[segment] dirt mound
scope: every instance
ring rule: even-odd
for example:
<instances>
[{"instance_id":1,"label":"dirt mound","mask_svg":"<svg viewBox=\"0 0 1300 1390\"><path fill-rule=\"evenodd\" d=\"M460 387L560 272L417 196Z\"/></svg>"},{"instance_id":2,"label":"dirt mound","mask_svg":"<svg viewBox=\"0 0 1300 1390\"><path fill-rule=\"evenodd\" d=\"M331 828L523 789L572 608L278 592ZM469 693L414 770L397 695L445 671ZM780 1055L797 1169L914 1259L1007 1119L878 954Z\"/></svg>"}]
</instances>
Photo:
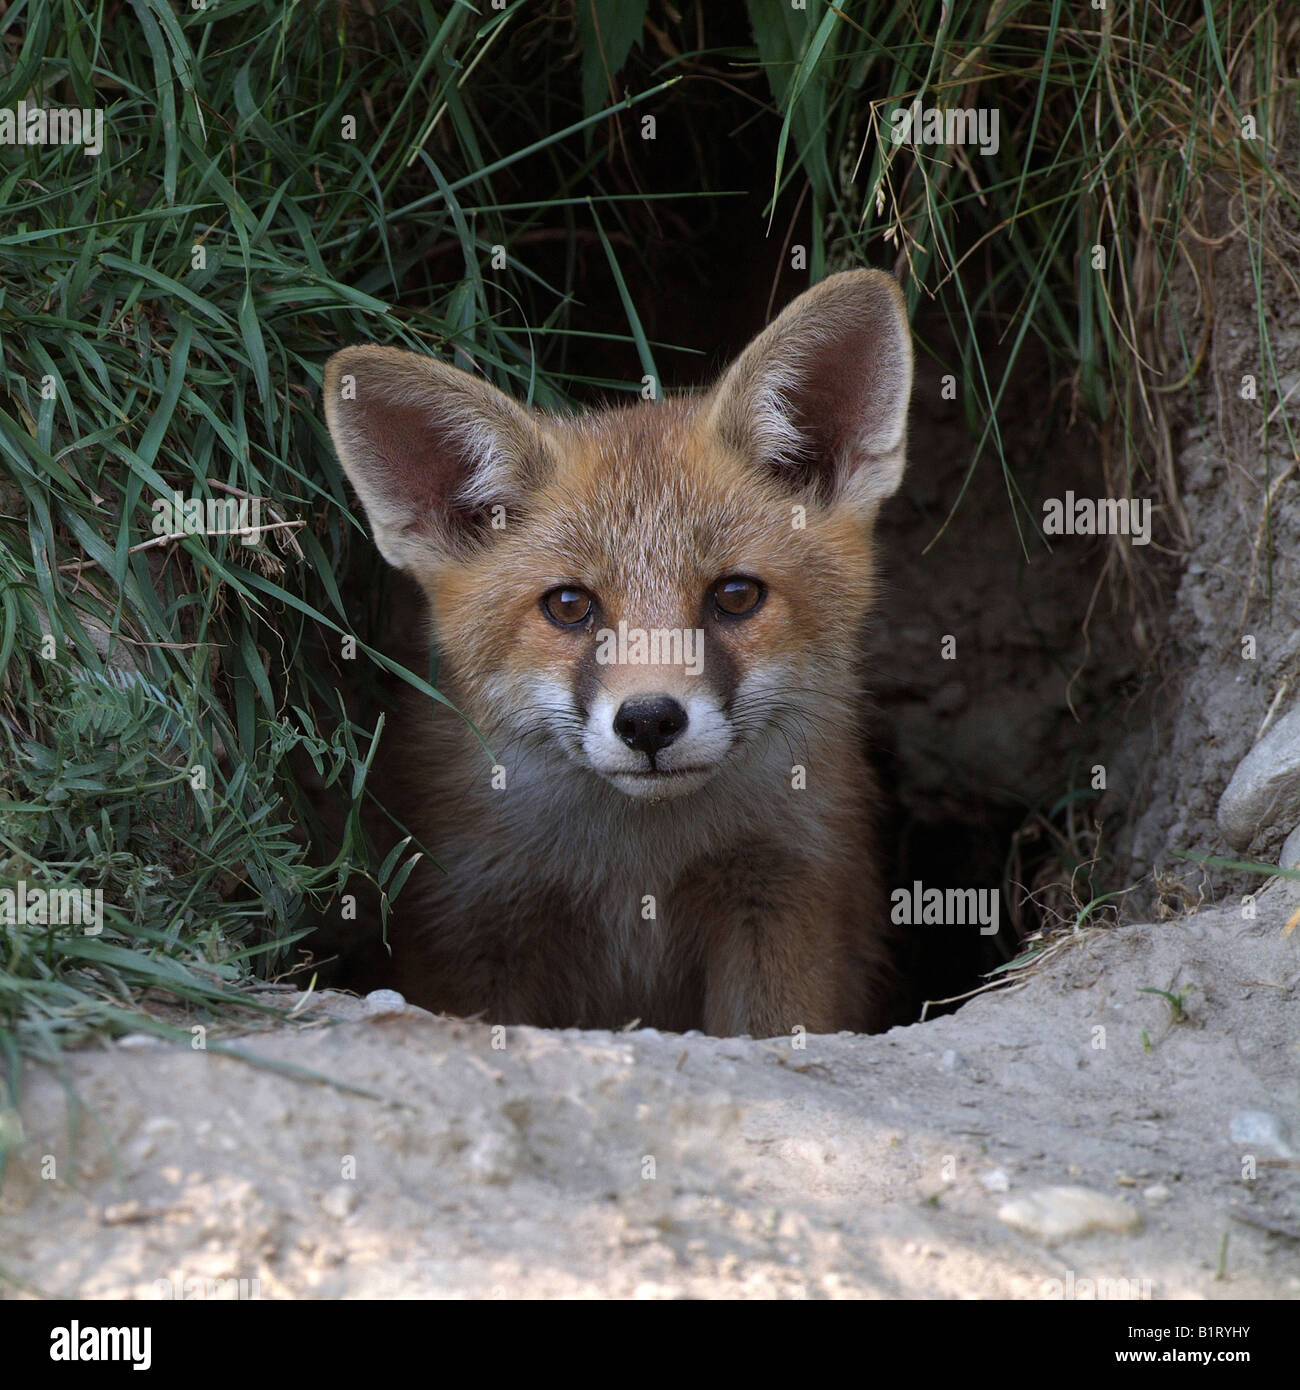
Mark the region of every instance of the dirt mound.
<instances>
[{"instance_id":1,"label":"dirt mound","mask_svg":"<svg viewBox=\"0 0 1300 1390\"><path fill-rule=\"evenodd\" d=\"M1287 1128L1300 1128L1294 997L1300 982L1300 933L1285 932L1300 889L1280 882L1262 893L1254 920L1234 906L1158 926L1087 932L1067 942L1017 991L983 996L955 1015L875 1037L843 1035L767 1040L507 1029L443 1020L383 999L317 995L305 1004L306 1023L239 1039L239 1047L283 1069L304 1068L336 1079L329 1085L214 1054L136 1038L67 1057L67 1088L49 1071L29 1071L22 1112L27 1137L12 1160L0 1206L7 1292L95 1297L222 1296L243 1296L1036 1297L1300 1297L1300 1177ZM1088 1197L1043 1194L1043 1188L1086 1188Z\"/></svg>"}]
</instances>

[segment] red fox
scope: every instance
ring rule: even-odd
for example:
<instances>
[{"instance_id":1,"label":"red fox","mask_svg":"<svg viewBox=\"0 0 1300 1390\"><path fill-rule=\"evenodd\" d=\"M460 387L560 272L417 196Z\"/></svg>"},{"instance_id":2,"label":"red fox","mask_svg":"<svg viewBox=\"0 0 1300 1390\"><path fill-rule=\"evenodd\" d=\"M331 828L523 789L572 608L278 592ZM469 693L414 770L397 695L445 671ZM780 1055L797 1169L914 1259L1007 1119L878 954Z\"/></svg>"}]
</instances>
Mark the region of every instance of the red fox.
<instances>
[{"instance_id":1,"label":"red fox","mask_svg":"<svg viewBox=\"0 0 1300 1390\"><path fill-rule=\"evenodd\" d=\"M386 561L412 575L427 596L441 663L438 684L455 709L413 701L393 739L386 803L428 852L394 903L390 984L432 1011L550 1027L618 1028L635 1020L665 1030L757 1035L887 1027L892 999L885 905L873 823L878 797L864 749L860 640L873 599L873 520L902 477L913 356L902 296L889 275L861 269L832 276L800 296L736 358L710 393L562 417L531 412L479 378L423 355L379 346L345 348L327 362L323 394L330 433Z\"/></svg>"}]
</instances>

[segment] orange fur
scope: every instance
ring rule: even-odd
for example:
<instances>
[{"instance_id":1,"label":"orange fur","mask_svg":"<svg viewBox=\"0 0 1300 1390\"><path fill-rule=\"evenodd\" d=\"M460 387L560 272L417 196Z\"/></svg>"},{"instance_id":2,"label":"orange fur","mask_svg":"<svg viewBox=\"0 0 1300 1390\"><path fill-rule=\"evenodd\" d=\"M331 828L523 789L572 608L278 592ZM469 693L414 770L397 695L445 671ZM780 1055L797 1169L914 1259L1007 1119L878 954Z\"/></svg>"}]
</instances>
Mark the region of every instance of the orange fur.
<instances>
[{"instance_id":1,"label":"orange fur","mask_svg":"<svg viewBox=\"0 0 1300 1390\"><path fill-rule=\"evenodd\" d=\"M445 695L488 741L496 764L457 713L410 699L386 751L387 801L433 858L414 872L395 906L391 983L435 1011L547 1026L619 1027L634 1019L659 1028L761 1034L884 1026L891 992L873 817L878 798L863 749L860 641L873 599L872 520L901 475L910 357L906 320L894 282L865 270L833 277L797 300L736 362L711 394L563 418L532 416L487 385L442 364L385 348L345 349L327 365L326 404L331 430L386 556L415 576L429 599ZM600 663L600 635L627 628L701 634L702 671L679 659L654 665ZM541 600L562 587L593 604L585 627L558 627ZM759 602L740 617L719 608L714 585L735 575L758 583ZM661 747L630 718L647 701L682 724Z\"/></svg>"}]
</instances>

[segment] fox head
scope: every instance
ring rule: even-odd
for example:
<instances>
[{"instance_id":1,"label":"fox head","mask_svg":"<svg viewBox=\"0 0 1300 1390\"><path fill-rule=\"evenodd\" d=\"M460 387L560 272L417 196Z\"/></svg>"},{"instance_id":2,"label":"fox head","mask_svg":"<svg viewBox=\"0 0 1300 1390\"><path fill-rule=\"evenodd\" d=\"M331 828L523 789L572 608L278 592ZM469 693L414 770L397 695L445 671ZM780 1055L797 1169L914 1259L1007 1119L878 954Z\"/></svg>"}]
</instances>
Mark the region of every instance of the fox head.
<instances>
[{"instance_id":1,"label":"fox head","mask_svg":"<svg viewBox=\"0 0 1300 1390\"><path fill-rule=\"evenodd\" d=\"M565 417L530 412L484 381L431 358L386 347L354 347L333 355L325 370L325 408L331 435L386 560L414 576L429 598L445 673L457 704L490 739L560 754L632 797L654 800L689 793L728 768L767 752L795 764L810 738L856 731L858 646L872 598L872 523L881 504L901 483L912 367L910 335L899 289L884 273L862 270L832 276L796 299L728 368L710 394Z\"/></svg>"}]
</instances>

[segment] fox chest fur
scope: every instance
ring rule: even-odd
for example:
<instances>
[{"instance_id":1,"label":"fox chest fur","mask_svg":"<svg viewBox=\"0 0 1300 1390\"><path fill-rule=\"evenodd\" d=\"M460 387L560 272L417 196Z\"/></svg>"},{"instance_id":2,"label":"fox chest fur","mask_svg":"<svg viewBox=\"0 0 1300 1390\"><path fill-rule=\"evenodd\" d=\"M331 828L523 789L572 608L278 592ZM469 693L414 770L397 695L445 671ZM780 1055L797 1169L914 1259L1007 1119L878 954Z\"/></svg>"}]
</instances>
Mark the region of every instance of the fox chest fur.
<instances>
[{"instance_id":1,"label":"fox chest fur","mask_svg":"<svg viewBox=\"0 0 1300 1390\"><path fill-rule=\"evenodd\" d=\"M860 646L873 595L872 522L901 477L912 358L899 292L887 276L861 270L833 277L799 298L734 362L710 394L562 418L531 413L486 383L434 360L386 348L345 349L328 363L324 395L331 431L385 558L411 574L427 596L447 707L408 699L383 749L383 795L423 855L393 908L391 982L426 1008L498 1022L590 1027L649 1026L759 1035L882 1026L888 1016L889 974L874 818L877 800L864 750Z\"/></svg>"}]
</instances>

